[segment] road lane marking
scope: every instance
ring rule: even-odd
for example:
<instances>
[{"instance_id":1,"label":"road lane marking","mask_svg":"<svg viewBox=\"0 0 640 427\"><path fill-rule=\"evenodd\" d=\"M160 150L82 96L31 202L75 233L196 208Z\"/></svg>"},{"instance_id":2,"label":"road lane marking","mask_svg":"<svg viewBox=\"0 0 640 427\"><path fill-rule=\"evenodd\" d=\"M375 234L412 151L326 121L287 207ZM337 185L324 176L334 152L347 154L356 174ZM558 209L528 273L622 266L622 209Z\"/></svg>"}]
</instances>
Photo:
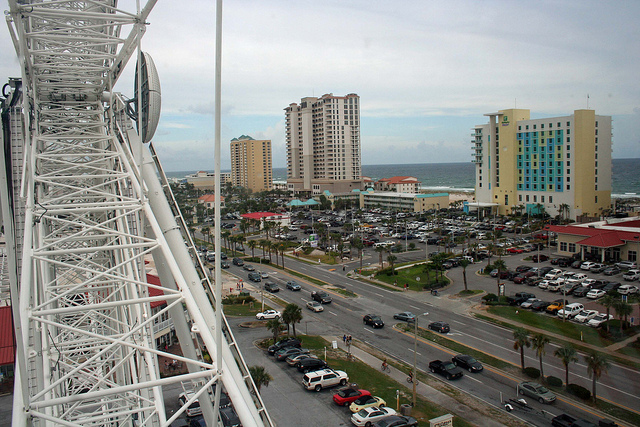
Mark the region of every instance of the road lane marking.
<instances>
[{"instance_id":1,"label":"road lane marking","mask_svg":"<svg viewBox=\"0 0 640 427\"><path fill-rule=\"evenodd\" d=\"M466 323L465 323L452 319L451 321L462 325L467 326Z\"/></svg>"},{"instance_id":2,"label":"road lane marking","mask_svg":"<svg viewBox=\"0 0 640 427\"><path fill-rule=\"evenodd\" d=\"M378 293L377 293L374 292L374 294L384 298L386 296Z\"/></svg>"},{"instance_id":3,"label":"road lane marking","mask_svg":"<svg viewBox=\"0 0 640 427\"><path fill-rule=\"evenodd\" d=\"M329 313L335 316L339 316L337 314L328 310L327 310Z\"/></svg>"},{"instance_id":4,"label":"road lane marking","mask_svg":"<svg viewBox=\"0 0 640 427\"><path fill-rule=\"evenodd\" d=\"M363 328L364 330L369 332L373 334L375 334L375 331L367 328Z\"/></svg>"},{"instance_id":5,"label":"road lane marking","mask_svg":"<svg viewBox=\"0 0 640 427\"><path fill-rule=\"evenodd\" d=\"M421 308L411 305L409 306L412 308L413 308L417 310L421 310Z\"/></svg>"},{"instance_id":6,"label":"road lane marking","mask_svg":"<svg viewBox=\"0 0 640 427\"><path fill-rule=\"evenodd\" d=\"M475 378L472 377L474 376L469 375L465 375L465 378L467 378L477 382L483 384L483 382Z\"/></svg>"}]
</instances>

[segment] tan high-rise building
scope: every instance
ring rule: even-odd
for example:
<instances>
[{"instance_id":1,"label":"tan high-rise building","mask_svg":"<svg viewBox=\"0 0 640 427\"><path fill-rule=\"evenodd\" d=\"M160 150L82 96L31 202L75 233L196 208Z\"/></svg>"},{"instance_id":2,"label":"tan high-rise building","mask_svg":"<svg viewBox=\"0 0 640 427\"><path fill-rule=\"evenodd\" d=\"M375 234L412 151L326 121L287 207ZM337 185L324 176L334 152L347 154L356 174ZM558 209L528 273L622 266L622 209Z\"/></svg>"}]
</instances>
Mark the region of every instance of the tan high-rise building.
<instances>
[{"instance_id":1,"label":"tan high-rise building","mask_svg":"<svg viewBox=\"0 0 640 427\"><path fill-rule=\"evenodd\" d=\"M288 189L295 192L306 192L312 195L318 195L327 190L333 193L346 192L364 187L361 174L360 127L360 110L359 95L349 94L345 96L335 96L331 94L326 94L321 97L307 97L302 99L300 104L292 103L285 109L286 123L287 167L287 179Z\"/></svg>"},{"instance_id":2,"label":"tan high-rise building","mask_svg":"<svg viewBox=\"0 0 640 427\"><path fill-rule=\"evenodd\" d=\"M232 182L234 186L241 186L249 189L253 192L267 191L272 189L272 165L271 140L255 140L249 136L243 135L238 138L231 139L231 150Z\"/></svg>"}]
</instances>

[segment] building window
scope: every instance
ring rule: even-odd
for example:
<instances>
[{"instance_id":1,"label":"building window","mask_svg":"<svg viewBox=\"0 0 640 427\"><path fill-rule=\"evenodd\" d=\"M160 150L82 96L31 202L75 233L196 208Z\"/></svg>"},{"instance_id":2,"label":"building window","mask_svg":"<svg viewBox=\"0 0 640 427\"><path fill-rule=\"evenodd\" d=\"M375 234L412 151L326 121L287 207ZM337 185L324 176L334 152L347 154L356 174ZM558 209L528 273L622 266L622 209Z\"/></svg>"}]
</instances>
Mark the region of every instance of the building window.
<instances>
[{"instance_id":1,"label":"building window","mask_svg":"<svg viewBox=\"0 0 640 427\"><path fill-rule=\"evenodd\" d=\"M526 202L529 202L529 195L526 195Z\"/></svg>"},{"instance_id":2,"label":"building window","mask_svg":"<svg viewBox=\"0 0 640 427\"><path fill-rule=\"evenodd\" d=\"M576 244L574 243L569 243L568 246L568 251L574 253L575 253L576 249Z\"/></svg>"},{"instance_id":3,"label":"building window","mask_svg":"<svg viewBox=\"0 0 640 427\"><path fill-rule=\"evenodd\" d=\"M545 201L545 196L541 196L541 203L544 203Z\"/></svg>"},{"instance_id":4,"label":"building window","mask_svg":"<svg viewBox=\"0 0 640 427\"><path fill-rule=\"evenodd\" d=\"M570 190L570 185L567 185L566 188L568 190Z\"/></svg>"},{"instance_id":5,"label":"building window","mask_svg":"<svg viewBox=\"0 0 640 427\"><path fill-rule=\"evenodd\" d=\"M537 197L535 194L533 197L533 202L536 203L537 203Z\"/></svg>"},{"instance_id":6,"label":"building window","mask_svg":"<svg viewBox=\"0 0 640 427\"><path fill-rule=\"evenodd\" d=\"M522 195L519 195L519 201L522 202Z\"/></svg>"},{"instance_id":7,"label":"building window","mask_svg":"<svg viewBox=\"0 0 640 427\"><path fill-rule=\"evenodd\" d=\"M549 196L549 203L553 203L553 201L552 196ZM550 189L552 189L552 186L550 186Z\"/></svg>"},{"instance_id":8,"label":"building window","mask_svg":"<svg viewBox=\"0 0 640 427\"><path fill-rule=\"evenodd\" d=\"M560 245L560 251L566 252L567 250L567 243L565 242L561 242Z\"/></svg>"}]
</instances>

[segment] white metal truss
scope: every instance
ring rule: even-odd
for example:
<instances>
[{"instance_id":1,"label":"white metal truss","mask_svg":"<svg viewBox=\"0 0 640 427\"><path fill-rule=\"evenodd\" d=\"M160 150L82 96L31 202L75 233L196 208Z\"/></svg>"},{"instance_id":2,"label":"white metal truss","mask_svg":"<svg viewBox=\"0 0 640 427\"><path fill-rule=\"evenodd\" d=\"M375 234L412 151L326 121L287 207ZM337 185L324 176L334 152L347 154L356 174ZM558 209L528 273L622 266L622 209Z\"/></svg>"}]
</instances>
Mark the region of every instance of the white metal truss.
<instances>
[{"instance_id":1,"label":"white metal truss","mask_svg":"<svg viewBox=\"0 0 640 427\"><path fill-rule=\"evenodd\" d=\"M76 0L24 1L10 0L9 28L22 66L24 140L20 140L25 162L5 158L10 169L22 171L21 188L4 179L2 207L8 238L15 239L8 254L16 266L11 291L18 352L13 417L14 425L117 426L165 426L177 418L193 400L198 398L209 426L218 421L210 386L217 382L225 387L244 426L272 425L225 321L220 327L224 342L214 341L215 320L211 285L197 257L196 267L183 240L183 223L154 152L144 148L124 110L125 102L111 90L142 37L154 0L135 13L119 10L116 0ZM156 349L152 326L167 315L172 319L184 354L182 358ZM177 413L169 415L164 410L164 386L188 382L196 394ZM189 373L161 379L157 356L168 356L186 365ZM144 262L145 255L154 255L162 286L147 284ZM150 302L166 300L166 308L152 313ZM161 288L163 296L151 296L151 288ZM202 351L206 348L213 362L205 362ZM217 352L222 352L222 366L215 364Z\"/></svg>"}]
</instances>

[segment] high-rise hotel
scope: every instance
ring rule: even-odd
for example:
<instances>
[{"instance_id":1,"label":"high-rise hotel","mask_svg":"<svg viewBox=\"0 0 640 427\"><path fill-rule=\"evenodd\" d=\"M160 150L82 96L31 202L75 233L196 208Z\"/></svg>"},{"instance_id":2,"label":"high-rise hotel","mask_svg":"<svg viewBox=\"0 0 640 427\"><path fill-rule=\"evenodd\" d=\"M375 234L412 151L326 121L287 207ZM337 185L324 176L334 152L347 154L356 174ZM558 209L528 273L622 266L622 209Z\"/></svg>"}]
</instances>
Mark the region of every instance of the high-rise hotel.
<instances>
[{"instance_id":1,"label":"high-rise hotel","mask_svg":"<svg viewBox=\"0 0 640 427\"><path fill-rule=\"evenodd\" d=\"M534 214L542 208L552 216L560 214L572 219L582 215L597 217L611 207L611 175L612 121L610 116L599 116L592 110L575 110L573 115L540 119L530 119L530 111L523 109L509 109L484 115L489 117L489 123L475 127L472 136L473 161L476 165L476 199L480 207L493 207L500 214L508 214L519 207L524 207L525 211Z\"/></svg>"},{"instance_id":2,"label":"high-rise hotel","mask_svg":"<svg viewBox=\"0 0 640 427\"><path fill-rule=\"evenodd\" d=\"M272 171L272 163L271 140L255 140L249 136L243 135L238 138L233 138L230 145L232 173L231 174L233 185L247 188L253 192L257 192L271 190L273 178Z\"/></svg>"},{"instance_id":3,"label":"high-rise hotel","mask_svg":"<svg viewBox=\"0 0 640 427\"><path fill-rule=\"evenodd\" d=\"M296 193L306 193L310 195L319 195L325 190L335 193L346 192L356 189L362 189L360 138L360 100L358 95L335 96L331 94L326 94L321 97L307 97L302 99L300 104L292 103L285 109L286 123L287 167L287 188Z\"/></svg>"}]
</instances>

